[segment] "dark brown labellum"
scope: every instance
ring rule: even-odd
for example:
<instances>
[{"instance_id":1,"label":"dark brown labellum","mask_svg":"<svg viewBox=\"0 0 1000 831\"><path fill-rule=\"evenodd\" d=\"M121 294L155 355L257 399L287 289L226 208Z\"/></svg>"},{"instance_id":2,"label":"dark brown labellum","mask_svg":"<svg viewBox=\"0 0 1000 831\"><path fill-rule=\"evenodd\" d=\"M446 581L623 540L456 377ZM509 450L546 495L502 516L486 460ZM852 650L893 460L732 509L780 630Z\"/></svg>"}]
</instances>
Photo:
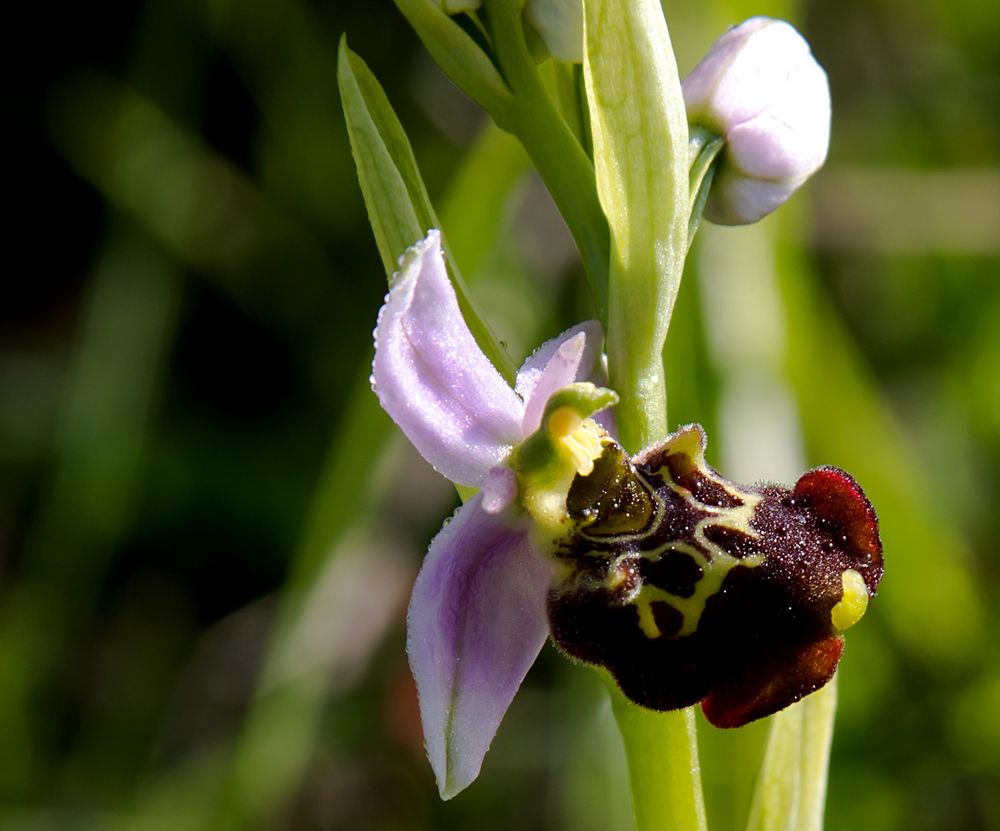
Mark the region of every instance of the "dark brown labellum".
<instances>
[{"instance_id":1,"label":"dark brown labellum","mask_svg":"<svg viewBox=\"0 0 1000 831\"><path fill-rule=\"evenodd\" d=\"M804 474L792 489L771 485L743 487L726 480L704 463L704 431L692 424L632 460L616 443L609 443L591 475L576 477L566 500L572 528L555 553L567 567L549 594L548 609L553 639L571 657L609 669L626 696L651 709L670 710L702 701L707 718L719 727L734 727L776 712L825 684L833 676L843 649L843 631L859 619L882 578L883 564L876 514L858 484L844 471L826 466Z\"/></svg>"}]
</instances>

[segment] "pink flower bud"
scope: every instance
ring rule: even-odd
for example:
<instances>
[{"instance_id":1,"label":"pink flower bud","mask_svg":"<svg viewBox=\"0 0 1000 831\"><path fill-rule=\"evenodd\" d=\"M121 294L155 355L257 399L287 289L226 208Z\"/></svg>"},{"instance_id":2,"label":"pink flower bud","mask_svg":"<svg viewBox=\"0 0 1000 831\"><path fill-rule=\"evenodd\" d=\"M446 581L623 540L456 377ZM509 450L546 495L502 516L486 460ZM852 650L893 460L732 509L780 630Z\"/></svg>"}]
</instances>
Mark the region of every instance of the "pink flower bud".
<instances>
[{"instance_id":1,"label":"pink flower bud","mask_svg":"<svg viewBox=\"0 0 1000 831\"><path fill-rule=\"evenodd\" d=\"M828 149L830 125L830 95L826 73L816 61L803 37L787 22L756 16L733 28L718 39L682 84L689 122L723 136L727 143L705 210L705 217L714 223L730 225L749 224L768 214L789 198L824 162Z\"/></svg>"}]
</instances>

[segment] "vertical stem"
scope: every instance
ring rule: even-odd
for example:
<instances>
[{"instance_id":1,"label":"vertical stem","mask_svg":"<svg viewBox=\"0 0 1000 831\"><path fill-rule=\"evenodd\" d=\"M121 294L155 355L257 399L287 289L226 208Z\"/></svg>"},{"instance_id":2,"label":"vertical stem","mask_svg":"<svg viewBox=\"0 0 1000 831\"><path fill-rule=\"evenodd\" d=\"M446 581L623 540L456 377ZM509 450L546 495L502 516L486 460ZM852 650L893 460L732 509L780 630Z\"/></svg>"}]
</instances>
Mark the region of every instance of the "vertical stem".
<instances>
[{"instance_id":1,"label":"vertical stem","mask_svg":"<svg viewBox=\"0 0 1000 831\"><path fill-rule=\"evenodd\" d=\"M747 824L747 831L799 831L793 823L798 815L802 773L800 765L803 726L801 707L794 705L772 717L763 763L759 772Z\"/></svg>"},{"instance_id":2,"label":"vertical stem","mask_svg":"<svg viewBox=\"0 0 1000 831\"><path fill-rule=\"evenodd\" d=\"M608 678L614 715L625 745L637 831L706 831L707 823L702 793L693 708L667 712L657 712L640 707L626 698Z\"/></svg>"},{"instance_id":3,"label":"vertical stem","mask_svg":"<svg viewBox=\"0 0 1000 831\"><path fill-rule=\"evenodd\" d=\"M622 397L615 414L621 443L629 453L665 439L668 431L662 352L688 246L691 203L689 190L690 154L686 114L673 49L659 0L588 0L584 4L584 67L598 197L608 221L610 240L608 303L608 358L611 381ZM611 684L613 708L626 749L637 831L705 831L707 826L701 786L693 710L656 713L631 703Z\"/></svg>"},{"instance_id":4,"label":"vertical stem","mask_svg":"<svg viewBox=\"0 0 1000 831\"><path fill-rule=\"evenodd\" d=\"M492 113L499 126L517 136L530 156L576 242L589 280L600 319L606 323L610 241L606 218L598 199L593 166L585 151L550 98L542 83L525 41L521 13L521 4L507 0L485 0L497 56L507 82L514 94L514 102L507 114Z\"/></svg>"}]
</instances>

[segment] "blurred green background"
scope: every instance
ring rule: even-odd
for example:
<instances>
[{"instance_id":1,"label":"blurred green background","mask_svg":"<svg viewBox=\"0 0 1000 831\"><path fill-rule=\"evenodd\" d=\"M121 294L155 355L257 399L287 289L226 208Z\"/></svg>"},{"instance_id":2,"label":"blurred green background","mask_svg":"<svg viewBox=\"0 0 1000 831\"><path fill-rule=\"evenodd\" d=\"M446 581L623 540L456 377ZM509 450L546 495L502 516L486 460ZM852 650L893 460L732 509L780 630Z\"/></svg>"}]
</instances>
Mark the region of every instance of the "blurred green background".
<instances>
[{"instance_id":1,"label":"blurred green background","mask_svg":"<svg viewBox=\"0 0 1000 831\"><path fill-rule=\"evenodd\" d=\"M598 682L547 647L505 721L479 781L452 802L440 804L424 754L403 644L406 595L428 541L455 502L453 490L399 441L367 390L372 328L386 285L356 182L336 90L336 44L343 32L380 79L408 131L430 192L475 295L515 359L590 311L570 238L512 140L496 133L438 71L389 1L123 0L94 5L23 5L10 21L8 176L12 183L0 357L0 829L183 828L384 829L628 829L622 755ZM780 213L749 230L702 228L666 347L672 425L699 420L710 429L709 459L734 479L792 479L807 466L832 462L855 473L880 511L888 575L864 622L847 637L829 795L828 829L1000 829L1000 474L1000 8L974 0L761 2L667 3L682 73L690 68L726 25L763 12L796 22L830 74L835 120L828 166ZM703 726L703 763L713 829L740 828L765 732L761 725L724 733Z\"/></svg>"}]
</instances>

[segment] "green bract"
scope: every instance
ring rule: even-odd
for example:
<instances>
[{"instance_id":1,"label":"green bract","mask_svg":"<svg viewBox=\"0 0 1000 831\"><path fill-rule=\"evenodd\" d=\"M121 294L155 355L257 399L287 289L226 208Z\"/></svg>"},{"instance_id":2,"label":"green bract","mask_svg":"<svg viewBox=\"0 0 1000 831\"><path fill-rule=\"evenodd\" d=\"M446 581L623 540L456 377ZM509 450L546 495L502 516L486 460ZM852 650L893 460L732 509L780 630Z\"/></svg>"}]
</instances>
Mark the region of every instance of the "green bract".
<instances>
[{"instance_id":1,"label":"green bract","mask_svg":"<svg viewBox=\"0 0 1000 831\"><path fill-rule=\"evenodd\" d=\"M440 226L421 177L408 139L382 88L363 60L351 51L342 38L338 63L338 81L352 150L369 218L387 277L395 272L399 257L431 228ZM464 316L479 345L503 374L512 377L514 368L509 357L472 305L455 264L446 250L449 269Z\"/></svg>"},{"instance_id":2,"label":"green bract","mask_svg":"<svg viewBox=\"0 0 1000 831\"><path fill-rule=\"evenodd\" d=\"M688 129L680 83L670 39L659 3L655 0L615 3L603 0L585 2L585 45L584 68L593 135L594 159L598 193L610 227L611 251L609 274L608 352L611 381L623 400L618 413L622 444L632 452L663 438L668 433L665 409L666 393L661 354L682 271L688 236Z\"/></svg>"}]
</instances>

